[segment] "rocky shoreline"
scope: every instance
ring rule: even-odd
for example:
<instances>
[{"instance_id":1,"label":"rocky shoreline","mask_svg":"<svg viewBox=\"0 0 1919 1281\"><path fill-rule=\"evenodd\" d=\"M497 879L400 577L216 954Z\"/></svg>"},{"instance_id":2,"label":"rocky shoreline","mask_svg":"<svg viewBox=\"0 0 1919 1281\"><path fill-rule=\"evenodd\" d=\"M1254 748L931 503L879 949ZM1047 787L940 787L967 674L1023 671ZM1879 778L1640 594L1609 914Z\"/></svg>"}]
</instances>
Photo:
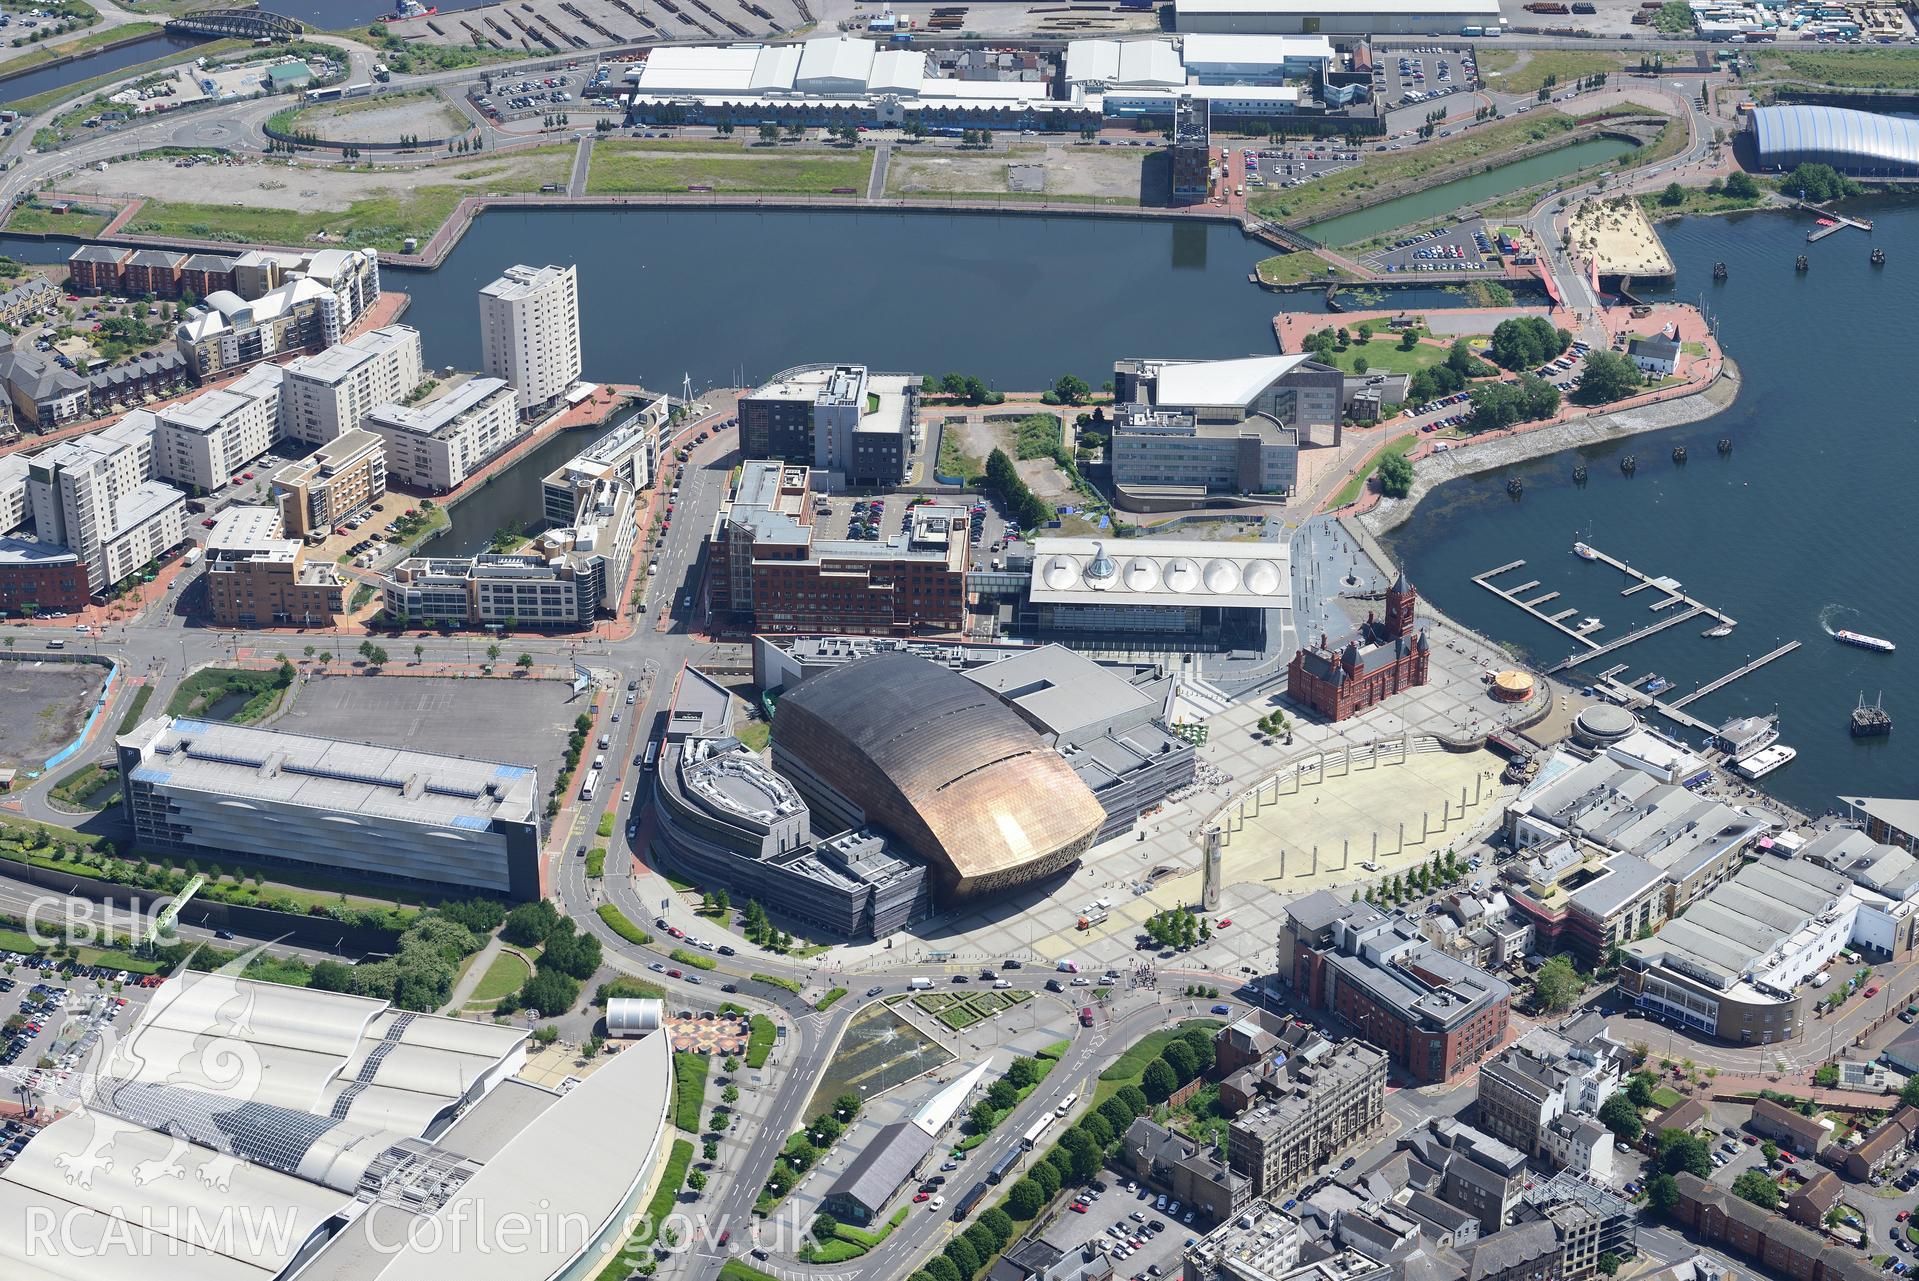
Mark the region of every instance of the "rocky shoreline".
<instances>
[{"instance_id":1,"label":"rocky shoreline","mask_svg":"<svg viewBox=\"0 0 1919 1281\"><path fill-rule=\"evenodd\" d=\"M1734 403L1743 380L1735 362L1727 357L1718 378L1695 394L1632 409L1595 414L1507 437L1429 454L1418 460L1411 490L1405 498L1385 498L1355 518L1373 536L1382 536L1410 518L1419 503L1429 492L1449 481L1571 449L1602 444L1632 436L1691 424L1716 415Z\"/></svg>"}]
</instances>

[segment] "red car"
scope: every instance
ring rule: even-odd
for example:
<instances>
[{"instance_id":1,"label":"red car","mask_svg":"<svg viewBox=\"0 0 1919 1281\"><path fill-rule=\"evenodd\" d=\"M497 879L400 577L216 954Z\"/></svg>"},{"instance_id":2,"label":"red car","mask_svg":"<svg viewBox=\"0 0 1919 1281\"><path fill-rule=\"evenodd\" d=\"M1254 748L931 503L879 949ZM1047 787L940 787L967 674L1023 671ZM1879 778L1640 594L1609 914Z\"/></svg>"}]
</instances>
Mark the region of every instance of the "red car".
<instances>
[{"instance_id":1,"label":"red car","mask_svg":"<svg viewBox=\"0 0 1919 1281\"><path fill-rule=\"evenodd\" d=\"M667 928L669 935L675 938L684 938L684 932L676 926L669 925Z\"/></svg>"},{"instance_id":2,"label":"red car","mask_svg":"<svg viewBox=\"0 0 1919 1281\"><path fill-rule=\"evenodd\" d=\"M1864 996L1869 998L1876 995L1880 990L1877 984L1869 987L1864 991Z\"/></svg>"},{"instance_id":3,"label":"red car","mask_svg":"<svg viewBox=\"0 0 1919 1281\"><path fill-rule=\"evenodd\" d=\"M210 517L205 519L200 523L207 528L212 528L216 525L216 520Z\"/></svg>"},{"instance_id":4,"label":"red car","mask_svg":"<svg viewBox=\"0 0 1919 1281\"><path fill-rule=\"evenodd\" d=\"M668 969L667 974L670 978L678 979L683 977L682 971L678 969Z\"/></svg>"},{"instance_id":5,"label":"red car","mask_svg":"<svg viewBox=\"0 0 1919 1281\"><path fill-rule=\"evenodd\" d=\"M1796 1164L1796 1156L1790 1152L1781 1152L1782 1160L1789 1164Z\"/></svg>"},{"instance_id":6,"label":"red car","mask_svg":"<svg viewBox=\"0 0 1919 1281\"><path fill-rule=\"evenodd\" d=\"M1217 928L1223 929L1231 926L1232 922L1231 918L1223 918L1217 922Z\"/></svg>"},{"instance_id":7,"label":"red car","mask_svg":"<svg viewBox=\"0 0 1919 1281\"><path fill-rule=\"evenodd\" d=\"M1089 1208L1083 1202L1075 1201L1069 1208L1073 1212L1085 1214Z\"/></svg>"},{"instance_id":8,"label":"red car","mask_svg":"<svg viewBox=\"0 0 1919 1281\"><path fill-rule=\"evenodd\" d=\"M925 1192L920 1192L914 1195L913 1200L914 1204L923 1203L930 1199L930 1194Z\"/></svg>"}]
</instances>

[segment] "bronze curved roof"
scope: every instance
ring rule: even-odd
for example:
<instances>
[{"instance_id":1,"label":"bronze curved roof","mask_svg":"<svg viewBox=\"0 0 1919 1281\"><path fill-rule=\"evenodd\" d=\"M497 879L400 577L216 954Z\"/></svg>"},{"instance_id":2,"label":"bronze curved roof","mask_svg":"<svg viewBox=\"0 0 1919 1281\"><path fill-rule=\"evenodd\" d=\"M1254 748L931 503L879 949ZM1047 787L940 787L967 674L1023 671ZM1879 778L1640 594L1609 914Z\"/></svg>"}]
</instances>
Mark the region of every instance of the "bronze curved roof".
<instances>
[{"instance_id":1,"label":"bronze curved roof","mask_svg":"<svg viewBox=\"0 0 1919 1281\"><path fill-rule=\"evenodd\" d=\"M1062 757L994 694L949 668L903 653L879 653L813 676L782 697L774 721L775 745L932 864L948 897L1009 888L1065 867L1091 844L1104 819L1103 807Z\"/></svg>"}]
</instances>

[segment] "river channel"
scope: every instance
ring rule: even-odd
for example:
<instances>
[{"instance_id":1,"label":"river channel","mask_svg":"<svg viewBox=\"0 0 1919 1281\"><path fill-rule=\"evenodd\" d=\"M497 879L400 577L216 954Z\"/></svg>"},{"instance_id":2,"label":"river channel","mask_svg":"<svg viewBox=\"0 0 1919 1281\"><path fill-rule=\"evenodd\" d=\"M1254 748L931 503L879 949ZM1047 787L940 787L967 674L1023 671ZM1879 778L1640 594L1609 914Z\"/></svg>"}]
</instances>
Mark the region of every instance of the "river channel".
<instances>
[{"instance_id":1,"label":"river channel","mask_svg":"<svg viewBox=\"0 0 1919 1281\"><path fill-rule=\"evenodd\" d=\"M1392 230L1452 215L1457 209L1510 194L1630 153L1637 144L1623 138L1594 137L1522 160L1309 226L1305 231L1322 244L1335 247L1359 243Z\"/></svg>"},{"instance_id":2,"label":"river channel","mask_svg":"<svg viewBox=\"0 0 1919 1281\"><path fill-rule=\"evenodd\" d=\"M16 102L35 95L176 53L183 54L201 42L197 38L169 36L160 31L143 38L61 64L47 66L0 79L0 104ZM0 76L4 76L5 64L0 64Z\"/></svg>"}]
</instances>

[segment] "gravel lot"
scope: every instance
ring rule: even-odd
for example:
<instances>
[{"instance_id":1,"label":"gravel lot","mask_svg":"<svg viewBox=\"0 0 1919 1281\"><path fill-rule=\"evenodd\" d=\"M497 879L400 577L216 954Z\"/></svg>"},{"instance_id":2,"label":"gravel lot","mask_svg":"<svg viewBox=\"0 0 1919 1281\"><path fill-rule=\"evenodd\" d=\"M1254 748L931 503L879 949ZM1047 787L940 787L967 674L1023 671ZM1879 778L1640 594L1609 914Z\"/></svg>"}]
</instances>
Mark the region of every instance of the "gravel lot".
<instances>
[{"instance_id":1,"label":"gravel lot","mask_svg":"<svg viewBox=\"0 0 1919 1281\"><path fill-rule=\"evenodd\" d=\"M408 134L417 138L444 138L458 133L466 123L464 116L439 98L414 97L392 102L376 100L374 105L355 110L353 104L322 107L300 113L296 121L300 127L328 140L359 142L393 142Z\"/></svg>"},{"instance_id":2,"label":"gravel lot","mask_svg":"<svg viewBox=\"0 0 1919 1281\"><path fill-rule=\"evenodd\" d=\"M0 720L0 766L39 769L47 758L77 738L104 685L105 668L86 663L10 661L0 665L0 702L8 711ZM65 636L70 647L76 643L71 633ZM44 643L29 639L28 646Z\"/></svg>"},{"instance_id":3,"label":"gravel lot","mask_svg":"<svg viewBox=\"0 0 1919 1281\"><path fill-rule=\"evenodd\" d=\"M86 169L62 180L62 186L77 193L128 197L137 195L164 202L214 203L288 210L343 209L362 199L410 193L425 186L470 185L474 191L523 190L546 181L563 181L570 169L571 144L559 149L484 157L463 163L416 168L391 168L370 175L329 166L290 165L282 161L180 166L163 158L110 164L104 173Z\"/></svg>"},{"instance_id":4,"label":"gravel lot","mask_svg":"<svg viewBox=\"0 0 1919 1281\"><path fill-rule=\"evenodd\" d=\"M1159 153L1157 148L1120 146L1102 147L1050 141L1042 145L1018 145L1001 152L917 151L903 146L895 149L888 175L888 194L903 195L964 192L1009 194L1008 166L1037 166L1044 171L1044 195L1053 196L1104 197L1139 202L1147 158Z\"/></svg>"}]
</instances>

